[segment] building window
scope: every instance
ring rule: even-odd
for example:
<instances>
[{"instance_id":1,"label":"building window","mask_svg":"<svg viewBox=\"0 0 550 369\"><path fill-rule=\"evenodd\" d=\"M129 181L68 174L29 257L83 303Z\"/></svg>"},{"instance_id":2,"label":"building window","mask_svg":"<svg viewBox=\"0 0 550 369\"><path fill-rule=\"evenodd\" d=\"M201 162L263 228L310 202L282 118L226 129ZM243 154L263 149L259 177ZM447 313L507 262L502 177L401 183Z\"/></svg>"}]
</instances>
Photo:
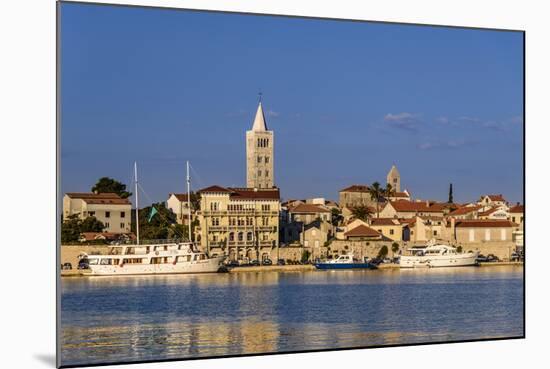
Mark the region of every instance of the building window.
<instances>
[{"instance_id":1,"label":"building window","mask_svg":"<svg viewBox=\"0 0 550 369\"><path fill-rule=\"evenodd\" d=\"M235 233L231 232L229 234L229 241L234 241L234 234Z\"/></svg>"},{"instance_id":2,"label":"building window","mask_svg":"<svg viewBox=\"0 0 550 369\"><path fill-rule=\"evenodd\" d=\"M210 205L210 210L213 211L217 211L219 207L218 203L216 202L212 202Z\"/></svg>"},{"instance_id":3,"label":"building window","mask_svg":"<svg viewBox=\"0 0 550 369\"><path fill-rule=\"evenodd\" d=\"M220 222L220 219L218 217L214 217L213 219L212 217L212 226L219 226Z\"/></svg>"},{"instance_id":4,"label":"building window","mask_svg":"<svg viewBox=\"0 0 550 369\"><path fill-rule=\"evenodd\" d=\"M261 208L263 212L264 211L269 211L270 209L270 205L268 204L262 204Z\"/></svg>"},{"instance_id":5,"label":"building window","mask_svg":"<svg viewBox=\"0 0 550 369\"><path fill-rule=\"evenodd\" d=\"M269 158L267 155L265 158L265 163L269 163Z\"/></svg>"},{"instance_id":6,"label":"building window","mask_svg":"<svg viewBox=\"0 0 550 369\"><path fill-rule=\"evenodd\" d=\"M238 241L243 241L243 234L244 233L240 232L238 234Z\"/></svg>"},{"instance_id":7,"label":"building window","mask_svg":"<svg viewBox=\"0 0 550 369\"><path fill-rule=\"evenodd\" d=\"M501 229L501 240L504 241L505 241L507 237L506 236L506 231L505 229Z\"/></svg>"},{"instance_id":8,"label":"building window","mask_svg":"<svg viewBox=\"0 0 550 369\"><path fill-rule=\"evenodd\" d=\"M91 217L94 217L95 215L95 211L91 211L89 213L88 211L88 215Z\"/></svg>"},{"instance_id":9,"label":"building window","mask_svg":"<svg viewBox=\"0 0 550 369\"><path fill-rule=\"evenodd\" d=\"M108 218L110 218L110 211L106 211L105 213L105 217Z\"/></svg>"},{"instance_id":10,"label":"building window","mask_svg":"<svg viewBox=\"0 0 550 369\"><path fill-rule=\"evenodd\" d=\"M244 224L244 219L240 218L238 220L238 226L243 226Z\"/></svg>"},{"instance_id":11,"label":"building window","mask_svg":"<svg viewBox=\"0 0 550 369\"><path fill-rule=\"evenodd\" d=\"M247 232L247 241L252 241L253 239L253 237L252 232Z\"/></svg>"},{"instance_id":12,"label":"building window","mask_svg":"<svg viewBox=\"0 0 550 369\"><path fill-rule=\"evenodd\" d=\"M269 220L267 217L262 217L262 225L264 226L268 226Z\"/></svg>"},{"instance_id":13,"label":"building window","mask_svg":"<svg viewBox=\"0 0 550 369\"><path fill-rule=\"evenodd\" d=\"M212 237L212 241L215 242L219 241L218 240L218 236L217 235L213 235Z\"/></svg>"},{"instance_id":14,"label":"building window","mask_svg":"<svg viewBox=\"0 0 550 369\"><path fill-rule=\"evenodd\" d=\"M125 223L120 223L120 228L124 229L125 227Z\"/></svg>"},{"instance_id":15,"label":"building window","mask_svg":"<svg viewBox=\"0 0 550 369\"><path fill-rule=\"evenodd\" d=\"M111 225L107 222L104 223L105 227L105 228L109 228L110 226Z\"/></svg>"},{"instance_id":16,"label":"building window","mask_svg":"<svg viewBox=\"0 0 550 369\"><path fill-rule=\"evenodd\" d=\"M125 218L125 213L126 212L122 211L120 216L121 218Z\"/></svg>"},{"instance_id":17,"label":"building window","mask_svg":"<svg viewBox=\"0 0 550 369\"><path fill-rule=\"evenodd\" d=\"M260 170L258 170L258 172L257 176L260 177L261 177L261 175L262 171Z\"/></svg>"},{"instance_id":18,"label":"building window","mask_svg":"<svg viewBox=\"0 0 550 369\"><path fill-rule=\"evenodd\" d=\"M390 235L394 235L394 229L390 229L389 233ZM435 232L434 234L436 234Z\"/></svg>"},{"instance_id":19,"label":"building window","mask_svg":"<svg viewBox=\"0 0 550 369\"><path fill-rule=\"evenodd\" d=\"M261 163L261 156L258 156L257 158L257 162L260 163Z\"/></svg>"},{"instance_id":20,"label":"building window","mask_svg":"<svg viewBox=\"0 0 550 369\"><path fill-rule=\"evenodd\" d=\"M253 219L251 217L247 217L246 220L246 225L248 226L252 226L253 224Z\"/></svg>"},{"instance_id":21,"label":"building window","mask_svg":"<svg viewBox=\"0 0 550 369\"><path fill-rule=\"evenodd\" d=\"M265 177L269 177L269 172L267 169L265 172Z\"/></svg>"}]
</instances>

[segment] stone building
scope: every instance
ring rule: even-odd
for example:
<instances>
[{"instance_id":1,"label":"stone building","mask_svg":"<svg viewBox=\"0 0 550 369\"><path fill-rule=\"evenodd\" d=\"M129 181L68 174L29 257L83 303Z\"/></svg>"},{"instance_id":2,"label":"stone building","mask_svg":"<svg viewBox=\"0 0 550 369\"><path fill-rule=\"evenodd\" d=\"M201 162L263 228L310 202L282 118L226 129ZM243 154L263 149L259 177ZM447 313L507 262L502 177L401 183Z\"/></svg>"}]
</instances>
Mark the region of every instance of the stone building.
<instances>
[{"instance_id":1,"label":"stone building","mask_svg":"<svg viewBox=\"0 0 550 369\"><path fill-rule=\"evenodd\" d=\"M445 214L446 204L432 203L428 201L413 201L415 202L401 200L399 201L389 201L379 213L379 218L412 218L418 216L437 216L441 217Z\"/></svg>"},{"instance_id":2,"label":"stone building","mask_svg":"<svg viewBox=\"0 0 550 369\"><path fill-rule=\"evenodd\" d=\"M229 256L231 260L254 259L260 259L279 246L279 226L280 194L278 188L226 188L219 186L211 186L198 191L201 196L199 216L200 226L196 228L196 240L204 250L213 254L224 254Z\"/></svg>"},{"instance_id":3,"label":"stone building","mask_svg":"<svg viewBox=\"0 0 550 369\"><path fill-rule=\"evenodd\" d=\"M391 169L390 170L387 175L387 184L391 185L391 186L396 192L400 192L401 190L400 174L395 165L392 165Z\"/></svg>"},{"instance_id":4,"label":"stone building","mask_svg":"<svg viewBox=\"0 0 550 369\"><path fill-rule=\"evenodd\" d=\"M366 185L353 185L343 189L339 191L339 205L343 208L352 208L358 206L375 206L377 200L373 200L369 192L369 187Z\"/></svg>"},{"instance_id":5,"label":"stone building","mask_svg":"<svg viewBox=\"0 0 550 369\"><path fill-rule=\"evenodd\" d=\"M493 194L489 195L485 195L481 196L478 202L479 205L481 205L485 207L490 206L507 206L507 203L505 199L502 194Z\"/></svg>"},{"instance_id":6,"label":"stone building","mask_svg":"<svg viewBox=\"0 0 550 369\"><path fill-rule=\"evenodd\" d=\"M524 206L519 204L516 205L511 207L508 212L509 214L509 218L513 223L517 224L519 229L523 230L524 216Z\"/></svg>"},{"instance_id":7,"label":"stone building","mask_svg":"<svg viewBox=\"0 0 550 369\"><path fill-rule=\"evenodd\" d=\"M247 188L272 188L274 184L274 136L273 131L269 131L267 127L261 102L260 101L253 124L252 129L246 132L246 136L247 184Z\"/></svg>"},{"instance_id":8,"label":"stone building","mask_svg":"<svg viewBox=\"0 0 550 369\"><path fill-rule=\"evenodd\" d=\"M131 230L131 210L132 206L129 200L121 197L117 194L113 193L66 193L63 199L63 219L65 220L70 216L76 214L81 219L93 216L104 224L104 232L117 233L129 233Z\"/></svg>"},{"instance_id":9,"label":"stone building","mask_svg":"<svg viewBox=\"0 0 550 369\"><path fill-rule=\"evenodd\" d=\"M188 223L189 206L188 199L188 193L170 193L168 199L166 202L166 207L172 211L176 215L177 223L185 225L189 224ZM195 218L195 213L196 209L191 208L191 220L193 221Z\"/></svg>"},{"instance_id":10,"label":"stone building","mask_svg":"<svg viewBox=\"0 0 550 369\"><path fill-rule=\"evenodd\" d=\"M508 220L479 219L469 220L456 220L452 218L446 222L444 238L454 243L463 244L479 243L500 242L508 242L512 243L512 232L518 225Z\"/></svg>"},{"instance_id":11,"label":"stone building","mask_svg":"<svg viewBox=\"0 0 550 369\"><path fill-rule=\"evenodd\" d=\"M370 227L380 233L385 237L394 241L403 241L403 232L404 224L398 220L393 218L374 218L370 220Z\"/></svg>"}]
</instances>

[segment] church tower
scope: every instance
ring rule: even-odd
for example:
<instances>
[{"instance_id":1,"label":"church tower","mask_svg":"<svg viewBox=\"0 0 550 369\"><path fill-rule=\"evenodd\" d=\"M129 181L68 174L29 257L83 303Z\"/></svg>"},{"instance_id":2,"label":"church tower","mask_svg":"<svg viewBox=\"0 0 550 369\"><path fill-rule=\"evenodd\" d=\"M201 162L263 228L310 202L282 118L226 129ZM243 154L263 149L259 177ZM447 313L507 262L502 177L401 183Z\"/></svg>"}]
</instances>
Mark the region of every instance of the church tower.
<instances>
[{"instance_id":1,"label":"church tower","mask_svg":"<svg viewBox=\"0 0 550 369\"><path fill-rule=\"evenodd\" d=\"M397 192L400 192L400 175L395 165L392 165L392 166L390 170L387 175L387 183L391 185L393 189Z\"/></svg>"},{"instance_id":2,"label":"church tower","mask_svg":"<svg viewBox=\"0 0 550 369\"><path fill-rule=\"evenodd\" d=\"M260 100L253 124L252 129L246 132L246 148L247 170L247 188L270 188L274 186L274 159L273 155L274 151L274 138L273 131L269 131L267 127L261 101Z\"/></svg>"}]
</instances>

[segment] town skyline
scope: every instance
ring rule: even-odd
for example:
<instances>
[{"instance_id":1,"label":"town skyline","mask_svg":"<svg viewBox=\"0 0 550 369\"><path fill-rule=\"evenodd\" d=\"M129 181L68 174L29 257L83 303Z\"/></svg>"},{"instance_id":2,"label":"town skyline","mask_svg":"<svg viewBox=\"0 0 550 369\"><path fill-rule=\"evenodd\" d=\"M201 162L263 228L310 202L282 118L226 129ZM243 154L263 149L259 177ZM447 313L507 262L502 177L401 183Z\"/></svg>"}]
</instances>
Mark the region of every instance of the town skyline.
<instances>
[{"instance_id":1,"label":"town skyline","mask_svg":"<svg viewBox=\"0 0 550 369\"><path fill-rule=\"evenodd\" d=\"M72 12L64 21L63 47L61 179L62 192L88 191L100 177L109 176L127 184L132 192L133 162L138 161L140 181L148 196L139 203L165 201L171 192L185 192L185 160L191 161L194 190L209 186L244 187L246 183L245 131L251 129L257 105L257 93L262 90L267 124L275 135L274 180L284 199L320 197L338 200L338 191L353 184L385 183L386 174L394 163L401 173L402 185L415 198L446 201L450 182L457 202L475 201L483 194L501 193L512 203L523 202L523 87L522 34L511 32L360 23L329 22L275 17L256 17L227 14L149 11L64 4L63 11ZM203 21L210 25L212 32L205 35L194 32ZM105 27L98 32L95 23L101 21ZM369 41L363 49L356 46L363 40ZM200 53L200 64L192 56Z\"/></svg>"}]
</instances>

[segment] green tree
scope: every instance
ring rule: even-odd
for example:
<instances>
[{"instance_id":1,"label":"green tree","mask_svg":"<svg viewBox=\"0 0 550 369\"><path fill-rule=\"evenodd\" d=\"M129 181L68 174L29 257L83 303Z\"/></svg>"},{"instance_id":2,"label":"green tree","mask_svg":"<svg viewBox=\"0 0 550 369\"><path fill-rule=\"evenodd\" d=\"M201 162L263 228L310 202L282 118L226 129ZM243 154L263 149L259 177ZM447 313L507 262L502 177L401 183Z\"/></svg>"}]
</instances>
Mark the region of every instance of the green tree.
<instances>
[{"instance_id":1,"label":"green tree","mask_svg":"<svg viewBox=\"0 0 550 369\"><path fill-rule=\"evenodd\" d=\"M301 260L302 263L304 263L308 261L310 257L310 252L308 250L304 250L302 253Z\"/></svg>"},{"instance_id":2,"label":"green tree","mask_svg":"<svg viewBox=\"0 0 550 369\"><path fill-rule=\"evenodd\" d=\"M150 206L143 208L139 210L139 221L140 239L145 240L170 239L179 238L186 238L186 228L176 223L176 215L162 202L158 203L155 203ZM132 210L132 232L136 233L135 214L135 210ZM158 211L149 221L153 206Z\"/></svg>"},{"instance_id":3,"label":"green tree","mask_svg":"<svg viewBox=\"0 0 550 369\"><path fill-rule=\"evenodd\" d=\"M359 205L357 206L356 206L351 209L352 213L352 215L355 219L359 219L365 221L366 221L371 217L372 213L370 207L363 205Z\"/></svg>"},{"instance_id":4,"label":"green tree","mask_svg":"<svg viewBox=\"0 0 550 369\"><path fill-rule=\"evenodd\" d=\"M448 203L453 203L453 187L452 183L450 183L449 192Z\"/></svg>"},{"instance_id":5,"label":"green tree","mask_svg":"<svg viewBox=\"0 0 550 369\"><path fill-rule=\"evenodd\" d=\"M399 244L397 242L393 242L395 243L392 243L392 246L391 251L392 249L392 254L393 256L398 252L399 248Z\"/></svg>"},{"instance_id":6,"label":"green tree","mask_svg":"<svg viewBox=\"0 0 550 369\"><path fill-rule=\"evenodd\" d=\"M395 190L392 186L392 185L388 183L384 189L382 191L383 196L386 198L388 198L394 196L396 191Z\"/></svg>"},{"instance_id":7,"label":"green tree","mask_svg":"<svg viewBox=\"0 0 550 369\"><path fill-rule=\"evenodd\" d=\"M461 253L463 249L462 246L458 246L456 249L457 252L460 253Z\"/></svg>"},{"instance_id":8,"label":"green tree","mask_svg":"<svg viewBox=\"0 0 550 369\"><path fill-rule=\"evenodd\" d=\"M92 187L91 191L95 193L115 193L124 198L129 198L133 193L126 191L126 185L114 179L107 177L103 177L98 180L98 182Z\"/></svg>"},{"instance_id":9,"label":"green tree","mask_svg":"<svg viewBox=\"0 0 550 369\"><path fill-rule=\"evenodd\" d=\"M82 220L78 217L78 214L75 214L68 217L61 225L61 243L69 243L79 241L80 234L84 232L102 232L105 227L104 227L103 223L98 220L94 217L88 217Z\"/></svg>"},{"instance_id":10,"label":"green tree","mask_svg":"<svg viewBox=\"0 0 550 369\"><path fill-rule=\"evenodd\" d=\"M331 211L331 222L333 226L337 226L342 222L343 218L341 210L337 208L332 208Z\"/></svg>"},{"instance_id":11,"label":"green tree","mask_svg":"<svg viewBox=\"0 0 550 369\"><path fill-rule=\"evenodd\" d=\"M377 257L381 259L385 258L386 257L388 253L388 249L386 245L385 245L380 248L382 249L380 249Z\"/></svg>"},{"instance_id":12,"label":"green tree","mask_svg":"<svg viewBox=\"0 0 550 369\"><path fill-rule=\"evenodd\" d=\"M381 187L379 182L375 182L369 187L368 191L372 200L377 202L376 203L376 216L378 219L379 215L379 205L380 201L384 194L384 189Z\"/></svg>"}]
</instances>

